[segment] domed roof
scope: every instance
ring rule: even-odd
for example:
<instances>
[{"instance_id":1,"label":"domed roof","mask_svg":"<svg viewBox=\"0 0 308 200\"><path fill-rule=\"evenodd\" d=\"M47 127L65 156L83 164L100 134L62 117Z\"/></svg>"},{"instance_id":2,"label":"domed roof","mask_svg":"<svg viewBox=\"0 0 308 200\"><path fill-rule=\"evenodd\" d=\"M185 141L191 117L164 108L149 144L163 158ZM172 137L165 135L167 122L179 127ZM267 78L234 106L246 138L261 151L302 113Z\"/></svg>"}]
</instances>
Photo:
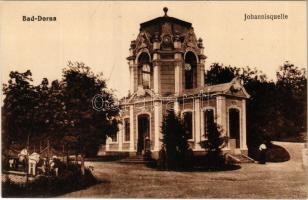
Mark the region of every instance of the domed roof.
<instances>
[{"instance_id":1,"label":"domed roof","mask_svg":"<svg viewBox=\"0 0 308 200\"><path fill-rule=\"evenodd\" d=\"M164 8L165 15L161 17L158 17L154 19L144 22L140 24L140 29L142 29L152 25L162 24L167 22L180 25L186 27L186 28L190 28L191 27L191 23L185 21L172 17L170 17L167 15L168 9L169 8L165 7Z\"/></svg>"},{"instance_id":2,"label":"domed roof","mask_svg":"<svg viewBox=\"0 0 308 200\"><path fill-rule=\"evenodd\" d=\"M163 10L164 10L164 16L155 18L151 20L144 22L140 24L140 31L142 31L144 30L150 33L157 32L161 32L160 28L163 24L167 23L172 24L178 27L177 29L181 29L178 31L182 32L182 29L188 29L192 27L192 24L188 22L172 17L167 16L168 8L165 7Z\"/></svg>"}]
</instances>

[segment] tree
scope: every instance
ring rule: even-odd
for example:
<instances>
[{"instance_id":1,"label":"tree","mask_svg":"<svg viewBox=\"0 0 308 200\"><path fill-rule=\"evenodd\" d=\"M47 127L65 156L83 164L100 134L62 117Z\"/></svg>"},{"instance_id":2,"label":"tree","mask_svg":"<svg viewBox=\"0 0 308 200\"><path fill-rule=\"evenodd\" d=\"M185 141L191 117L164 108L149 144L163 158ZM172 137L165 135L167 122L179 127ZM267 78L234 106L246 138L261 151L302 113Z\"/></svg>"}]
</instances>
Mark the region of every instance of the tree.
<instances>
[{"instance_id":1,"label":"tree","mask_svg":"<svg viewBox=\"0 0 308 200\"><path fill-rule=\"evenodd\" d=\"M231 81L235 77L239 77L243 82L245 88L251 96L247 101L247 143L250 151L257 148L264 140L268 141L274 139L280 139L287 135L298 135L299 131L306 131L306 110L307 106L306 102L307 94L306 90L307 86L306 73L304 69L300 69L287 62L282 66L280 67L277 73L277 82L268 79L265 74L260 71L248 67L242 68L238 68L229 66L225 66L214 63L206 73L205 78L206 84L217 84Z\"/></svg>"},{"instance_id":2,"label":"tree","mask_svg":"<svg viewBox=\"0 0 308 200\"><path fill-rule=\"evenodd\" d=\"M212 121L208 121L207 126L207 140L201 141L200 143L201 147L205 149L207 153L206 156L206 163L208 168L211 169L216 170L223 166L225 164L224 160L224 156L222 154L222 148L224 148L227 144L228 138L227 136L223 136L221 135L222 131L221 127L219 127L216 123Z\"/></svg>"},{"instance_id":3,"label":"tree","mask_svg":"<svg viewBox=\"0 0 308 200\"><path fill-rule=\"evenodd\" d=\"M307 87L307 81L305 68L301 69L286 61L279 69L276 74L277 78L277 84L276 82L277 92L277 108L280 112L280 116L283 122L280 125L279 130L286 135L291 136L296 136L300 132L306 131L307 121Z\"/></svg>"},{"instance_id":4,"label":"tree","mask_svg":"<svg viewBox=\"0 0 308 200\"><path fill-rule=\"evenodd\" d=\"M238 75L240 69L236 68L237 67L225 66L221 65L218 63L214 63L210 66L210 70L206 71L205 82L207 84L213 85L217 84L230 82L234 77Z\"/></svg>"},{"instance_id":5,"label":"tree","mask_svg":"<svg viewBox=\"0 0 308 200\"><path fill-rule=\"evenodd\" d=\"M9 74L10 80L9 78L8 84L3 84L3 93L5 96L2 111L3 122L2 137L4 139L3 144L5 147L13 143L18 143L26 146L31 136L35 131L35 124L36 118L35 114L38 108L38 93L36 89L32 84L32 74L30 70L25 71L27 72L21 73L17 71L13 71Z\"/></svg>"},{"instance_id":6,"label":"tree","mask_svg":"<svg viewBox=\"0 0 308 200\"><path fill-rule=\"evenodd\" d=\"M166 155L167 161L166 159L168 169L178 169L185 168L184 163L186 157L189 151L188 136L185 129L183 124L180 118L175 114L173 110L168 110L166 116L165 114L164 120L162 125L163 143L164 146L166 151Z\"/></svg>"},{"instance_id":7,"label":"tree","mask_svg":"<svg viewBox=\"0 0 308 200\"><path fill-rule=\"evenodd\" d=\"M59 150L64 146L72 152L82 155L82 160L85 156L96 155L99 146L105 141L106 135L114 134L117 130L117 117L119 111L115 104L115 100L112 91L107 90L105 81L101 75L95 75L86 64L77 62L75 63L69 62L67 68L63 70L63 77L61 81L56 80L52 81L50 86L48 81L45 77L40 84L36 86L32 85L31 73L29 70L24 73L14 72L10 72L10 80L3 87L5 98L2 113L3 121L2 138L5 138L3 147L13 142L24 145L28 145L29 141L33 144L44 139L48 139L51 143L51 146ZM93 108L92 102L94 95L101 95L101 105L105 109L98 111Z\"/></svg>"},{"instance_id":8,"label":"tree","mask_svg":"<svg viewBox=\"0 0 308 200\"><path fill-rule=\"evenodd\" d=\"M70 143L69 146L73 149L76 154L80 154L83 162L84 156L96 155L98 148L106 140L106 135L110 135L117 131L117 127L116 118L119 111L115 105L115 100L112 93L107 90L105 81L101 75L96 75L90 71L90 68L83 63L76 62L76 63L69 62L67 68L63 70L63 84L64 104L66 108L66 114L68 125L69 125L68 130L65 134L66 138L71 138L66 142ZM102 96L102 105L105 106L105 109L98 111L93 108L92 101L94 96L98 94Z\"/></svg>"},{"instance_id":9,"label":"tree","mask_svg":"<svg viewBox=\"0 0 308 200\"><path fill-rule=\"evenodd\" d=\"M246 118L247 122L247 144L250 152L253 152L265 139L269 139L276 134L276 125L277 121L273 120L277 116L276 101L276 87L274 81L268 81L266 75L256 69L251 69L250 67L240 68L215 64L213 64L210 68L205 75L205 77L211 76L205 79L212 82L206 84L217 84L222 83L229 82L235 77L240 78L243 82L244 87L251 96L247 101L247 114ZM253 155L250 153L251 157Z\"/></svg>"}]
</instances>

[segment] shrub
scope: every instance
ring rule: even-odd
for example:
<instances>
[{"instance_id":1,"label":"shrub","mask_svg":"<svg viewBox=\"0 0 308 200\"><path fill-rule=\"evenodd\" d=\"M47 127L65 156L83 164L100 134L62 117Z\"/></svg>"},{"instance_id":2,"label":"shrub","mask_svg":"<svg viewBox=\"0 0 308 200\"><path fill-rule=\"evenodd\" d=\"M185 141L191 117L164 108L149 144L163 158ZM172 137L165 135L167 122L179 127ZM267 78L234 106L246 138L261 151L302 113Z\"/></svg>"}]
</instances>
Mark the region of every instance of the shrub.
<instances>
[{"instance_id":1,"label":"shrub","mask_svg":"<svg viewBox=\"0 0 308 200\"><path fill-rule=\"evenodd\" d=\"M267 148L266 153L266 161L269 162L281 162L288 161L290 158L290 156L288 152L283 147L276 145L275 145L270 142L269 142L267 143L266 144ZM256 147L250 149L250 156L255 160L259 161L260 159L260 152L258 147Z\"/></svg>"},{"instance_id":2,"label":"shrub","mask_svg":"<svg viewBox=\"0 0 308 200\"><path fill-rule=\"evenodd\" d=\"M266 152L266 161L269 162L284 162L290 160L290 155L287 150L282 147L277 145L271 144L272 145L268 145L268 148Z\"/></svg>"},{"instance_id":3,"label":"shrub","mask_svg":"<svg viewBox=\"0 0 308 200\"><path fill-rule=\"evenodd\" d=\"M192 155L189 152L188 135L183 123L179 117L175 114L173 110L169 110L164 118L162 127L163 141L163 146L160 152L159 165L164 167L170 170L183 170L190 165L186 164L189 159L188 157ZM162 163L164 160L165 164Z\"/></svg>"},{"instance_id":4,"label":"shrub","mask_svg":"<svg viewBox=\"0 0 308 200\"><path fill-rule=\"evenodd\" d=\"M46 176L41 176L32 182L25 185L14 183L9 180L2 184L2 191L4 197L50 197L59 195L65 193L84 188L94 184L99 183L88 168L87 170L86 168L85 175L81 175L80 166L75 164L69 164L68 166L64 166L57 177L53 176L50 177Z\"/></svg>"},{"instance_id":5,"label":"shrub","mask_svg":"<svg viewBox=\"0 0 308 200\"><path fill-rule=\"evenodd\" d=\"M212 170L217 170L221 168L224 168L225 162L225 158L222 154L222 149L227 143L227 137L222 137L221 134L222 130L220 128L216 123L212 122L208 122L207 127L208 125L208 136L207 134L208 139L200 142L201 147L205 149L207 153L205 157L206 164L205 168L206 167Z\"/></svg>"}]
</instances>

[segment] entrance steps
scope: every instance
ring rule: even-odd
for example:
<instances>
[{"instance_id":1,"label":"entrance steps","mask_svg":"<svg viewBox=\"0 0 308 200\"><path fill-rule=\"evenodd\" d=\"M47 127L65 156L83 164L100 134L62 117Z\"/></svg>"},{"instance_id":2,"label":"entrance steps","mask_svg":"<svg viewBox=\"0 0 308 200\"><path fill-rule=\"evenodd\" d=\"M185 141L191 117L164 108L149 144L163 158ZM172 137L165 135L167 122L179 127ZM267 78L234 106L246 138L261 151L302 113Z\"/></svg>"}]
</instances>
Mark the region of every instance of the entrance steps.
<instances>
[{"instance_id":1,"label":"entrance steps","mask_svg":"<svg viewBox=\"0 0 308 200\"><path fill-rule=\"evenodd\" d=\"M251 158L243 154L227 154L227 159L228 159L236 163L254 163L254 160Z\"/></svg>"},{"instance_id":2,"label":"entrance steps","mask_svg":"<svg viewBox=\"0 0 308 200\"><path fill-rule=\"evenodd\" d=\"M141 155L137 155L135 156L131 156L126 158L119 161L120 163L135 164L150 164L154 162L156 162L151 159L151 158Z\"/></svg>"}]
</instances>

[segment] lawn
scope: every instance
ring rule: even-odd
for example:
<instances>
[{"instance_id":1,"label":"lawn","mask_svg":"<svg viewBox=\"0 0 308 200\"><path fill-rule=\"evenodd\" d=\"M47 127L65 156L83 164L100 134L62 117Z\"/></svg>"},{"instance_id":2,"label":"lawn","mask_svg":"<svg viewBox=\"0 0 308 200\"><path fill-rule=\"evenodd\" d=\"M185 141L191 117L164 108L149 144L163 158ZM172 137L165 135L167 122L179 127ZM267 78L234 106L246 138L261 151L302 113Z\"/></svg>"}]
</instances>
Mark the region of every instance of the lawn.
<instances>
[{"instance_id":1,"label":"lawn","mask_svg":"<svg viewBox=\"0 0 308 200\"><path fill-rule=\"evenodd\" d=\"M213 198L307 198L308 194L307 177L307 171L304 170L301 163L300 150L304 144L294 143L277 143L285 147L289 152L291 156L291 160L283 163L270 163L265 165L253 164L242 164L242 168L234 171L216 172L177 172L159 171L140 165L134 165L122 164L115 162L89 162L86 164L94 167L94 174L100 179L104 181L101 184L95 185L80 191L69 193L60 197L93 197L116 198Z\"/></svg>"}]
</instances>

